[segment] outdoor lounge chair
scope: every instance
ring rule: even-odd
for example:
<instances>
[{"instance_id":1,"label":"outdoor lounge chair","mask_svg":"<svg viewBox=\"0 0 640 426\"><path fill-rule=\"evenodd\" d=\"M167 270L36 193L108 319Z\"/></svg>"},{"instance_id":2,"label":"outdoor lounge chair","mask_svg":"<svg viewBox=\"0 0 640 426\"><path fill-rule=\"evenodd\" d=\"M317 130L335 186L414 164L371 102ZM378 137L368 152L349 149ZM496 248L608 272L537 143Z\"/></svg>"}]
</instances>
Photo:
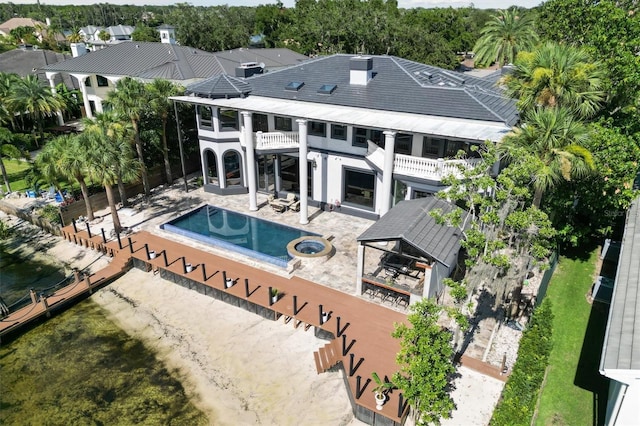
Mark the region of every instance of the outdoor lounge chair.
<instances>
[{"instance_id":1,"label":"outdoor lounge chair","mask_svg":"<svg viewBox=\"0 0 640 426\"><path fill-rule=\"evenodd\" d=\"M271 194L268 197L268 204L272 207L274 211L281 213L285 211L287 209L287 205L282 202L283 200L275 198L275 196Z\"/></svg>"},{"instance_id":2,"label":"outdoor lounge chair","mask_svg":"<svg viewBox=\"0 0 640 426\"><path fill-rule=\"evenodd\" d=\"M289 209L295 212L299 212L300 210L300 200L295 200L289 207Z\"/></svg>"}]
</instances>

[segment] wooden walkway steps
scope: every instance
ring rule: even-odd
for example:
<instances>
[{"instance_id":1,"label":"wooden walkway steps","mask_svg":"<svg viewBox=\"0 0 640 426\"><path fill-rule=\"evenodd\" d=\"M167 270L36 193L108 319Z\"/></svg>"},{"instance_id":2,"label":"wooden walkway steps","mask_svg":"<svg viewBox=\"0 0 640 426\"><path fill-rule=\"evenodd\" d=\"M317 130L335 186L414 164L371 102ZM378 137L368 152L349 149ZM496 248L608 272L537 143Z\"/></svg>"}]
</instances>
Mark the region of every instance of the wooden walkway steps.
<instances>
[{"instance_id":1,"label":"wooden walkway steps","mask_svg":"<svg viewBox=\"0 0 640 426\"><path fill-rule=\"evenodd\" d=\"M314 358L316 367L318 374L325 372L334 367L337 363L342 361L342 356L340 352L340 344L338 339L333 339L332 341L326 344L317 351L314 352Z\"/></svg>"}]
</instances>

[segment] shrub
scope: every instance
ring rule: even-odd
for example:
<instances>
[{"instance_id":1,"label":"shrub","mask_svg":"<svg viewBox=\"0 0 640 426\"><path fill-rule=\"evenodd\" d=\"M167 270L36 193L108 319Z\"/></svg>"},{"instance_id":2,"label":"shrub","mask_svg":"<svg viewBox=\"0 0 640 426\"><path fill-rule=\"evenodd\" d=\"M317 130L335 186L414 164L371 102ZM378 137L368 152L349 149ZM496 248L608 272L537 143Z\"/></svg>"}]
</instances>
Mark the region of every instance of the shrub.
<instances>
[{"instance_id":1,"label":"shrub","mask_svg":"<svg viewBox=\"0 0 640 426\"><path fill-rule=\"evenodd\" d=\"M52 224L61 224L60 214L58 209L55 205L49 204L42 208L38 210L38 214L42 217L47 220Z\"/></svg>"},{"instance_id":2,"label":"shrub","mask_svg":"<svg viewBox=\"0 0 640 426\"><path fill-rule=\"evenodd\" d=\"M538 395L542 383L552 347L552 327L553 315L551 309L551 303L549 299L545 299L541 305L535 309L530 325L523 333L520 343L517 360L503 391L501 399L493 414L490 424L495 426L512 425L529 425L533 416Z\"/></svg>"}]
</instances>

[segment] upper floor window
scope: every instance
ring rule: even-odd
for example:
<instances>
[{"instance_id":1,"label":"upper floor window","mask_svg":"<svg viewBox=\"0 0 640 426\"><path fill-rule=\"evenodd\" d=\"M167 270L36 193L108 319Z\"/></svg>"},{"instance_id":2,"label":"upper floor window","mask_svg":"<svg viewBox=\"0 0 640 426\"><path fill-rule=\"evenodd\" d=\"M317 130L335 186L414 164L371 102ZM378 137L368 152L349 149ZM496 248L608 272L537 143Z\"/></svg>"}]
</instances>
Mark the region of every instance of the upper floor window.
<instances>
[{"instance_id":1,"label":"upper floor window","mask_svg":"<svg viewBox=\"0 0 640 426\"><path fill-rule=\"evenodd\" d=\"M291 118L278 116L274 116L275 122L275 130L286 131L292 131L292 122Z\"/></svg>"},{"instance_id":2,"label":"upper floor window","mask_svg":"<svg viewBox=\"0 0 640 426\"><path fill-rule=\"evenodd\" d=\"M317 136L326 137L326 123L313 121L309 121L308 134L310 135Z\"/></svg>"},{"instance_id":3,"label":"upper floor window","mask_svg":"<svg viewBox=\"0 0 640 426\"><path fill-rule=\"evenodd\" d=\"M460 141L448 140L446 144L445 157L455 157L458 153L460 150L467 152L467 150L468 144L462 141Z\"/></svg>"},{"instance_id":4,"label":"upper floor window","mask_svg":"<svg viewBox=\"0 0 640 426\"><path fill-rule=\"evenodd\" d=\"M428 136L423 137L423 151L422 156L426 158L441 158L444 156L444 152L445 140L441 138L436 138Z\"/></svg>"},{"instance_id":5,"label":"upper floor window","mask_svg":"<svg viewBox=\"0 0 640 426\"><path fill-rule=\"evenodd\" d=\"M211 107L199 105L198 107L199 125L200 128L208 129L212 129L212 112Z\"/></svg>"},{"instance_id":6,"label":"upper floor window","mask_svg":"<svg viewBox=\"0 0 640 426\"><path fill-rule=\"evenodd\" d=\"M345 125L332 124L331 127L331 137L332 139L343 140L347 141L347 126Z\"/></svg>"},{"instance_id":7,"label":"upper floor window","mask_svg":"<svg viewBox=\"0 0 640 426\"><path fill-rule=\"evenodd\" d=\"M378 145L383 147L382 132L381 130L353 127L353 138L352 145L359 147L367 147L367 141L369 140Z\"/></svg>"},{"instance_id":8,"label":"upper floor window","mask_svg":"<svg viewBox=\"0 0 640 426\"><path fill-rule=\"evenodd\" d=\"M395 147L394 152L400 154L411 155L412 151L412 146L413 136L409 134L398 133L395 138Z\"/></svg>"},{"instance_id":9,"label":"upper floor window","mask_svg":"<svg viewBox=\"0 0 640 426\"><path fill-rule=\"evenodd\" d=\"M252 116L252 127L253 132L259 132L257 131L267 132L269 131L268 124L268 119L267 115L263 114L253 113Z\"/></svg>"},{"instance_id":10,"label":"upper floor window","mask_svg":"<svg viewBox=\"0 0 640 426\"><path fill-rule=\"evenodd\" d=\"M229 109L219 109L218 115L220 126L220 131L235 131L239 130L238 111Z\"/></svg>"},{"instance_id":11,"label":"upper floor window","mask_svg":"<svg viewBox=\"0 0 640 426\"><path fill-rule=\"evenodd\" d=\"M103 76L99 75L96 75L97 83L98 87L108 87L108 79Z\"/></svg>"}]
</instances>

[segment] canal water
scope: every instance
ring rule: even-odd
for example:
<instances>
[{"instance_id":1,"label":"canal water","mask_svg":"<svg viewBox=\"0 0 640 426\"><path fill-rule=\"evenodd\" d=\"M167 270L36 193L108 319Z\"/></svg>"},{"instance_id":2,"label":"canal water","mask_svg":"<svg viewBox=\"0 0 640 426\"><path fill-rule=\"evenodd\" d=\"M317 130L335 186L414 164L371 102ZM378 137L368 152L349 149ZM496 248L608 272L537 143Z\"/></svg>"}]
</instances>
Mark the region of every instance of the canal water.
<instances>
[{"instance_id":1,"label":"canal water","mask_svg":"<svg viewBox=\"0 0 640 426\"><path fill-rule=\"evenodd\" d=\"M107 318L101 307L88 299L0 346L0 424L103 425L115 424L138 425L208 425L207 417L190 402L181 384L141 342L130 337ZM35 256L21 257L21 250L12 249L0 241L0 295L9 306L32 288L38 291L56 284L65 276L64 266L52 260Z\"/></svg>"}]
</instances>

